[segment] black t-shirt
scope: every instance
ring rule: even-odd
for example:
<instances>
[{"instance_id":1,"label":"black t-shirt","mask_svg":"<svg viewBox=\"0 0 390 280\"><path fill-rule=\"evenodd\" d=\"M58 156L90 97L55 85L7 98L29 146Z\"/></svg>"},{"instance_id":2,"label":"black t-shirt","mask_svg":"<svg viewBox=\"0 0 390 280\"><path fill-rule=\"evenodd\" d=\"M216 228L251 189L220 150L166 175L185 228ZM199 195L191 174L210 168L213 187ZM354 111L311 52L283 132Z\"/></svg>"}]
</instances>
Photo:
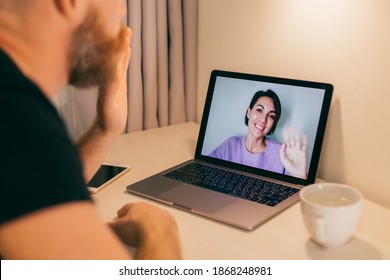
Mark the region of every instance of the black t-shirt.
<instances>
[{"instance_id":1,"label":"black t-shirt","mask_svg":"<svg viewBox=\"0 0 390 280\"><path fill-rule=\"evenodd\" d=\"M4 223L28 213L47 207L73 201L91 200L82 175L82 165L77 150L68 136L66 129L55 108L36 85L26 78L8 56L0 50L0 155L0 224Z\"/></svg>"}]
</instances>

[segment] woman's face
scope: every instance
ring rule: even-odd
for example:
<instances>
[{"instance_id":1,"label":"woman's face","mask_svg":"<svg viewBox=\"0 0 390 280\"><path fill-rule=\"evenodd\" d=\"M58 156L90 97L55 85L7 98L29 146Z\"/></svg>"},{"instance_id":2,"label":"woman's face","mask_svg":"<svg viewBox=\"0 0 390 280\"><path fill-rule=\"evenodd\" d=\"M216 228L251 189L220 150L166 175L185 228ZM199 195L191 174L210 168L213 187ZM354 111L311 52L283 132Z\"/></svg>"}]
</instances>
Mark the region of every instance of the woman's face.
<instances>
[{"instance_id":1,"label":"woman's face","mask_svg":"<svg viewBox=\"0 0 390 280\"><path fill-rule=\"evenodd\" d=\"M276 114L275 107L273 101L270 97L262 96L257 100L252 109L248 109L247 113L248 121L249 133L255 137L262 137L268 134L268 133L272 128L275 122L277 116Z\"/></svg>"}]
</instances>

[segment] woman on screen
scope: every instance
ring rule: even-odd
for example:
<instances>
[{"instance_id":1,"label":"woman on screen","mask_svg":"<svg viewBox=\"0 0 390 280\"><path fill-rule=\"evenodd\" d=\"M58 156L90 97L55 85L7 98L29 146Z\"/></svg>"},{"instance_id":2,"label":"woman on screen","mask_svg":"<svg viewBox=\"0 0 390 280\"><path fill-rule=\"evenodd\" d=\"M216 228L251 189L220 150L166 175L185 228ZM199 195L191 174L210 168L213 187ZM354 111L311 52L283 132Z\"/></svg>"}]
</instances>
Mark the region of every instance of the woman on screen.
<instances>
[{"instance_id":1,"label":"woman on screen","mask_svg":"<svg viewBox=\"0 0 390 280\"><path fill-rule=\"evenodd\" d=\"M272 135L276 128L277 124L280 119L282 109L279 97L271 90L265 91L257 91L253 96L245 115L245 125L249 127L246 136L232 136L225 141L209 154L209 156L271 171L305 179L307 178L306 167L306 159L307 135L300 136L297 129L289 128L284 131L284 142L283 144L271 139L266 135Z\"/></svg>"}]
</instances>

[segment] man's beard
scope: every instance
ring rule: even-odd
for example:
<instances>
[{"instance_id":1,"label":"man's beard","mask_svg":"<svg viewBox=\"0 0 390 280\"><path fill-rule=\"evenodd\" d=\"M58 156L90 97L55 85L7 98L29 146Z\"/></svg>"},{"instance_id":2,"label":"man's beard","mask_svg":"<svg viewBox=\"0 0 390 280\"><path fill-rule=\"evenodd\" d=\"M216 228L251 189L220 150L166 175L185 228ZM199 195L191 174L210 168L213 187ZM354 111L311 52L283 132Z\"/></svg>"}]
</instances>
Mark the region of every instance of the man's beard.
<instances>
[{"instance_id":1,"label":"man's beard","mask_svg":"<svg viewBox=\"0 0 390 280\"><path fill-rule=\"evenodd\" d=\"M125 28L123 25L117 36L111 37L104 33L104 26L100 23L98 14L95 9L91 9L90 13L81 25L75 30L71 44L69 55L70 68L69 75L69 84L77 87L84 88L95 86L106 86L107 84L113 77L116 65L116 56L119 49L122 45L125 38Z\"/></svg>"}]
</instances>

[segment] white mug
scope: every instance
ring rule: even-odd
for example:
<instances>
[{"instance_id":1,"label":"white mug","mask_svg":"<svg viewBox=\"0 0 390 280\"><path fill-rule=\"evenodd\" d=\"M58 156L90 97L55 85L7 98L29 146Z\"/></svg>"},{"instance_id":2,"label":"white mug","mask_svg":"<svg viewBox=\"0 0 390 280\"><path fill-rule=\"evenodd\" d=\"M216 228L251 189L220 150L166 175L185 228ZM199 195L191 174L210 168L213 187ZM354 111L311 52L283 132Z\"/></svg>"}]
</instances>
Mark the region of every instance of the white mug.
<instances>
[{"instance_id":1,"label":"white mug","mask_svg":"<svg viewBox=\"0 0 390 280\"><path fill-rule=\"evenodd\" d=\"M359 221L363 201L363 197L361 193L355 189L346 185L335 183L320 183L307 186L300 191L301 209L304 222L313 240L317 243L325 247L339 247L346 243L351 237L356 228Z\"/></svg>"}]
</instances>

